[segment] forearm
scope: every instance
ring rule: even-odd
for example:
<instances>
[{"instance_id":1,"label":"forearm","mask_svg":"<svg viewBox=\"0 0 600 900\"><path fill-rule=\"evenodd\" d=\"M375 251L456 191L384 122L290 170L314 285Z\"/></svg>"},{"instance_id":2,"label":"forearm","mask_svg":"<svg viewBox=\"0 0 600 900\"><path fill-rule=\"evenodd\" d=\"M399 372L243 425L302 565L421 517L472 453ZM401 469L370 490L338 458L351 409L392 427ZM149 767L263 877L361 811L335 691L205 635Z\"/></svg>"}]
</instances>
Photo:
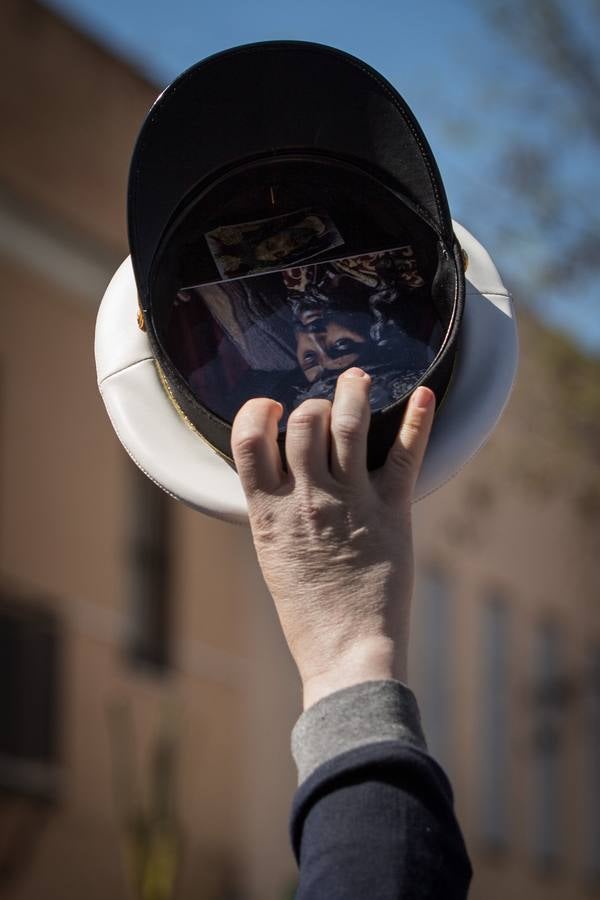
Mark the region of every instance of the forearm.
<instances>
[{"instance_id":1,"label":"forearm","mask_svg":"<svg viewBox=\"0 0 600 900\"><path fill-rule=\"evenodd\" d=\"M466 897L472 870L452 807L452 792L446 776L426 752L414 696L405 686L392 681L360 684L324 698L302 716L293 732L293 748L301 783L294 801L291 823L292 841L301 872L298 900L349 900L368 896L372 900L422 900L442 897L456 900Z\"/></svg>"}]
</instances>

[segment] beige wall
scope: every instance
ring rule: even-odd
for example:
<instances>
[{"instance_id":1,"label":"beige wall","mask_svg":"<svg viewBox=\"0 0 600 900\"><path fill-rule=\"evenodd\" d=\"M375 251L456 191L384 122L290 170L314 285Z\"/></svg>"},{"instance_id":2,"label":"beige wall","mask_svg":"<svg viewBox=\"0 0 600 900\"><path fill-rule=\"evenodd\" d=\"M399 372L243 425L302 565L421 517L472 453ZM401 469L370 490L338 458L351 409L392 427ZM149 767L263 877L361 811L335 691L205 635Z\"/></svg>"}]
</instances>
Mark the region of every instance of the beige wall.
<instances>
[{"instance_id":1,"label":"beige wall","mask_svg":"<svg viewBox=\"0 0 600 900\"><path fill-rule=\"evenodd\" d=\"M449 693L453 724L451 736L451 773L459 816L464 826L476 869L472 897L490 900L504 896L573 898L587 895L585 846L591 802L585 743L587 735L585 704L591 687L586 666L587 652L600 643L600 565L600 520L592 505L585 512L582 498L592 498L600 480L592 443L577 435L577 399L549 395L555 386L540 349L541 329L524 313L521 318L522 365L509 409L491 441L468 466L438 494L420 504L415 516L417 557L422 568L434 562L447 572L451 589ZM536 718L531 705L532 665L536 629L547 620L559 624L564 655L564 674L573 682L574 696L559 717L565 747L561 773L563 795L561 860L556 872L543 877L537 873L533 855L534 826L532 802L535 759L531 745ZM486 699L482 692L483 649L481 645L482 608L495 590L504 596L510 618L510 763L508 784L510 836L504 854L486 853L481 840L479 783L487 760L481 757L481 714Z\"/></svg>"},{"instance_id":2,"label":"beige wall","mask_svg":"<svg viewBox=\"0 0 600 900\"><path fill-rule=\"evenodd\" d=\"M4 183L25 200L29 200L56 217L55 228L71 224L81 236L121 251L125 249L124 199L130 152L144 115L158 91L129 67L105 52L32 0L6 0L2 5L2 29L0 33L0 72L3 82L0 103L3 124L2 173Z\"/></svg>"},{"instance_id":3,"label":"beige wall","mask_svg":"<svg viewBox=\"0 0 600 900\"><path fill-rule=\"evenodd\" d=\"M0 158L1 256L3 327L0 332L1 435L0 470L0 566L4 591L34 597L59 611L65 635L61 702L63 789L20 879L0 887L17 898L126 897L112 787L107 710L116 701L128 701L134 713L141 778L147 777L146 756L159 727L165 704L174 716L180 744L178 806L184 836L182 896L220 897L225 884L242 885L245 897L279 897L295 871L287 838L287 816L294 778L288 748L289 731L299 705L296 680L254 560L248 533L172 505L173 576L172 580L173 666L164 678L131 666L124 655L127 620L127 531L131 498L131 466L109 425L94 381L93 332L97 302L115 264L126 253L124 200L128 161L137 130L158 89L32 2L8 2L2 8L0 109L5 123ZM8 831L17 822L16 807L4 804Z\"/></svg>"},{"instance_id":4,"label":"beige wall","mask_svg":"<svg viewBox=\"0 0 600 900\"><path fill-rule=\"evenodd\" d=\"M65 633L61 712L63 790L19 879L0 886L0 893L21 900L126 897L111 777L107 708L116 701L129 701L136 721L139 772L166 710L172 710L180 748L178 810L185 837L181 897L224 897L226 881L238 885L241 898L278 900L294 874L286 827L295 778L289 754L289 732L299 710L298 681L257 567L248 531L212 521L171 502L173 665L164 677L129 665L124 650L129 611L127 536L131 498L131 466L110 427L96 389L92 349L95 312L103 285L126 250L124 214L127 162L140 121L158 89L30 0L7 0L0 14L0 111L4 125L0 153L0 270L2 285L0 347L0 572L5 593L33 595L59 611ZM582 741L585 729L581 704L575 701L564 711L566 805L564 817L564 863L553 876L538 877L531 854L531 715L527 704L534 627L550 614L561 623L569 672L581 680L584 649L600 640L599 587L598 471L585 415L571 398L556 395L556 378L538 325L522 319L524 365L510 410L492 441L458 477L415 511L417 559L422 570L434 562L446 572L450 586L448 696L451 727L449 768L476 871L472 900L586 897L582 859L583 819L587 797ZM487 594L500 587L510 611L510 839L504 854L494 856L481 847L479 820L482 686L481 613ZM0 794L0 854L17 813ZM567 355L567 365L578 372L579 361Z\"/></svg>"},{"instance_id":5,"label":"beige wall","mask_svg":"<svg viewBox=\"0 0 600 900\"><path fill-rule=\"evenodd\" d=\"M193 896L197 883L219 881L214 867L224 866L230 878L243 881L249 897L278 897L294 871L287 839L287 814L294 779L288 750L289 732L298 711L298 685L268 597L261 583L247 530L214 522L173 503L174 576L171 597L174 622L173 669L164 677L131 668L124 655L127 617L125 530L131 466L107 422L95 385L92 361L93 315L30 273L3 260L0 270L6 294L0 343L3 424L0 483L2 503L0 562L5 589L26 592L59 611L66 635L61 709L64 789L15 897L38 897L42 882L46 899L80 895L124 896L112 788L107 712L114 702L129 701L134 712L141 765L158 727L165 702L174 715L180 743L179 808L185 839L184 896Z\"/></svg>"}]
</instances>

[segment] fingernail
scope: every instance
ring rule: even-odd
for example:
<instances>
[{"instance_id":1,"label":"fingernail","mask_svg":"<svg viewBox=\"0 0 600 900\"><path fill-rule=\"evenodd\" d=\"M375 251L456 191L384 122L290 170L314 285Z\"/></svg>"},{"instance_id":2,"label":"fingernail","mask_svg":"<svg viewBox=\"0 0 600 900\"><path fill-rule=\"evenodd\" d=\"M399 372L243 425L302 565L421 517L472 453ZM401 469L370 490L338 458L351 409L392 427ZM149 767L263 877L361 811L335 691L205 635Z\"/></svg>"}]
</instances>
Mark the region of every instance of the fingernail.
<instances>
[{"instance_id":1,"label":"fingernail","mask_svg":"<svg viewBox=\"0 0 600 900\"><path fill-rule=\"evenodd\" d=\"M412 403L414 407L421 409L428 409L436 397L429 388L423 387L418 387L412 395Z\"/></svg>"},{"instance_id":2,"label":"fingernail","mask_svg":"<svg viewBox=\"0 0 600 900\"><path fill-rule=\"evenodd\" d=\"M357 367L352 367L344 372L343 375L344 378L369 378L368 374L361 369Z\"/></svg>"}]
</instances>

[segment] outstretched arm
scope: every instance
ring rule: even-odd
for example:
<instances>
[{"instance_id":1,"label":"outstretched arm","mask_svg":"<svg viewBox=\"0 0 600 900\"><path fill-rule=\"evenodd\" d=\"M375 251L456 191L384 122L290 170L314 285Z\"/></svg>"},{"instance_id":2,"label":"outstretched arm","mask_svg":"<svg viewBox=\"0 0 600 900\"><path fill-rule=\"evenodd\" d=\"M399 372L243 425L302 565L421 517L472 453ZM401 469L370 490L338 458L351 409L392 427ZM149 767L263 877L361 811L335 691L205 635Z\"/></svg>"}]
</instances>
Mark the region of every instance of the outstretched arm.
<instances>
[{"instance_id":1,"label":"outstretched arm","mask_svg":"<svg viewBox=\"0 0 600 900\"><path fill-rule=\"evenodd\" d=\"M434 397L428 388L418 388L409 402L402 426L384 467L371 475L366 468L370 376L352 368L339 377L334 402L308 399L289 416L286 439L287 473L282 468L276 440L281 406L266 398L247 402L236 418L231 439L235 461L248 501L250 522L258 558L302 681L305 712L294 730L293 745L301 782L292 810L292 840L300 868L299 899L308 900L355 898L458 898L466 896L471 870L453 812L450 785L436 763L427 755L415 701L405 682L413 572L411 500L433 419Z\"/></svg>"}]
</instances>

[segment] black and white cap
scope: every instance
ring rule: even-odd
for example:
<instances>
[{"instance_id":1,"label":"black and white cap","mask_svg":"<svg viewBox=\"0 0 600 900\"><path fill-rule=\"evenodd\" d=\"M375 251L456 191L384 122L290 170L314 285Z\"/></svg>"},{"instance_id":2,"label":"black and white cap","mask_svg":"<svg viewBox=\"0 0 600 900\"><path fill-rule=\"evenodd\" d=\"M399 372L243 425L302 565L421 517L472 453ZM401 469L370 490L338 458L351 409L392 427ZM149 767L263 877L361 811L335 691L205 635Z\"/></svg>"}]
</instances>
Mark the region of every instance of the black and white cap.
<instances>
[{"instance_id":1,"label":"black and white cap","mask_svg":"<svg viewBox=\"0 0 600 900\"><path fill-rule=\"evenodd\" d=\"M164 490L206 512L235 521L246 518L245 501L230 455L231 422L240 406L252 396L272 396L285 406L279 437L283 456L287 415L306 397L332 397L337 375L356 364L372 377L368 466L381 465L400 423L409 394L421 383L433 388L439 407L416 495L421 497L443 483L479 448L496 423L510 391L517 361L516 331L510 299L486 251L452 221L439 171L422 131L402 98L376 71L348 54L316 44L272 41L235 48L202 61L183 74L160 95L142 127L131 162L128 205L131 256L117 272L106 293L97 319L96 352L99 386L114 427L130 455Z\"/></svg>"}]
</instances>

